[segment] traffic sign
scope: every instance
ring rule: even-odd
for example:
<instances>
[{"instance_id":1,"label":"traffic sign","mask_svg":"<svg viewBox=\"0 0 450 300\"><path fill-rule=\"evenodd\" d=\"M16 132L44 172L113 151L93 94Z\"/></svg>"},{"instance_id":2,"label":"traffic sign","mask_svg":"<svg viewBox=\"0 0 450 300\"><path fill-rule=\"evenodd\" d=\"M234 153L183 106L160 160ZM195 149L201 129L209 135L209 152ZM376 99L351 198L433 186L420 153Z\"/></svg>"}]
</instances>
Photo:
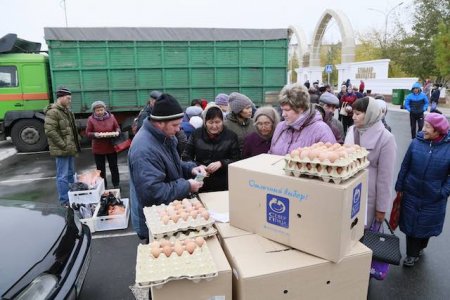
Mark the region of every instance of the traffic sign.
<instances>
[{"instance_id":1,"label":"traffic sign","mask_svg":"<svg viewBox=\"0 0 450 300\"><path fill-rule=\"evenodd\" d=\"M333 65L326 65L325 68L325 72L328 73L332 73L333 69Z\"/></svg>"}]
</instances>

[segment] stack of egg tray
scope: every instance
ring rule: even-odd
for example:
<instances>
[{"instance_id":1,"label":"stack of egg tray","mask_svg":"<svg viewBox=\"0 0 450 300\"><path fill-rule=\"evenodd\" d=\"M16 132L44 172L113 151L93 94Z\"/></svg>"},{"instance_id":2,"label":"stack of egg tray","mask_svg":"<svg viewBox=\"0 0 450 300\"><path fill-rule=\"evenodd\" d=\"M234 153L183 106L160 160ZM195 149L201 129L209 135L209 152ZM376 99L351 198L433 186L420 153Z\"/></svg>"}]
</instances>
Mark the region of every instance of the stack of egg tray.
<instances>
[{"instance_id":1,"label":"stack of egg tray","mask_svg":"<svg viewBox=\"0 0 450 300\"><path fill-rule=\"evenodd\" d=\"M369 152L366 149L363 148L351 154L346 158L341 158L332 163L328 160L321 161L317 158L311 160L307 157L303 158L297 157L292 158L289 154L285 156L285 166L284 170L286 175L298 177L302 176L317 177L326 182L331 182L338 184L345 181L353 176L363 169L369 166L369 162L367 158Z\"/></svg>"},{"instance_id":2,"label":"stack of egg tray","mask_svg":"<svg viewBox=\"0 0 450 300\"><path fill-rule=\"evenodd\" d=\"M199 214L195 219L191 215L184 221L181 217L176 224L171 219L166 225L162 221L159 212L167 209L170 205L163 204L158 206L144 207L144 214L146 219L146 223L149 230L149 235L151 240L173 236L181 233L187 237L191 238L199 236L206 237L215 235L217 232L213 227L215 220L211 217L207 220ZM192 203L199 202L198 198L193 200L188 200Z\"/></svg>"},{"instance_id":3,"label":"stack of egg tray","mask_svg":"<svg viewBox=\"0 0 450 300\"><path fill-rule=\"evenodd\" d=\"M141 288L156 287L160 287L164 284L172 280L187 279L197 282L203 279L210 279L218 276L218 271L210 252L206 242L201 247L197 247L192 254L185 250L180 257L175 251L168 257L162 252L156 259L151 253L151 245L138 245L137 253L136 276L136 285Z\"/></svg>"}]
</instances>

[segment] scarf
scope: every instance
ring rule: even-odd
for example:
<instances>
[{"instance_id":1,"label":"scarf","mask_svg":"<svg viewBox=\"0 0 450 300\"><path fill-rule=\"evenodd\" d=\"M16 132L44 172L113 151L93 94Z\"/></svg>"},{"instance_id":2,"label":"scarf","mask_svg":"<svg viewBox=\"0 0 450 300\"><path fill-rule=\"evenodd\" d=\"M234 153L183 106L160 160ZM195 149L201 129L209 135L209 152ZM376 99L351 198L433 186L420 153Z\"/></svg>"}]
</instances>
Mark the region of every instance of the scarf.
<instances>
[{"instance_id":1,"label":"scarf","mask_svg":"<svg viewBox=\"0 0 450 300\"><path fill-rule=\"evenodd\" d=\"M110 116L110 113L107 111L106 110L103 116L97 116L94 112L92 115L95 120L102 121L110 118L111 114Z\"/></svg>"}]
</instances>

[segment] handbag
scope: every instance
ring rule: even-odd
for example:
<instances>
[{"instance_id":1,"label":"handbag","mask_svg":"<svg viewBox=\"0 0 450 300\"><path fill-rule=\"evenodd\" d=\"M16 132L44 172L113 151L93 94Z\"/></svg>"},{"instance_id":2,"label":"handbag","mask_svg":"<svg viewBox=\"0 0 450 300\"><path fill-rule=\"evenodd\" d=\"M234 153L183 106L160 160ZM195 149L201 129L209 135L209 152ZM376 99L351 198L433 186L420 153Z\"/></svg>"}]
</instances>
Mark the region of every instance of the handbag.
<instances>
[{"instance_id":1,"label":"handbag","mask_svg":"<svg viewBox=\"0 0 450 300\"><path fill-rule=\"evenodd\" d=\"M388 222L385 218L384 222L386 223L390 233L379 232L383 224L378 222L374 221L369 229L365 230L363 238L363 244L364 244L373 251L373 259L390 264L395 265L400 265L401 256L400 249L400 242L398 237L394 233L390 227ZM379 228L376 228L378 224Z\"/></svg>"},{"instance_id":2,"label":"handbag","mask_svg":"<svg viewBox=\"0 0 450 300\"><path fill-rule=\"evenodd\" d=\"M115 152L118 153L128 149L131 145L131 140L128 135L128 132L121 132L116 138L112 139L112 141L114 148Z\"/></svg>"},{"instance_id":3,"label":"handbag","mask_svg":"<svg viewBox=\"0 0 450 300\"><path fill-rule=\"evenodd\" d=\"M393 204L389 220L389 224L392 230L394 230L398 227L400 215L400 209L402 197L400 192L397 192L397 195L393 202Z\"/></svg>"}]
</instances>

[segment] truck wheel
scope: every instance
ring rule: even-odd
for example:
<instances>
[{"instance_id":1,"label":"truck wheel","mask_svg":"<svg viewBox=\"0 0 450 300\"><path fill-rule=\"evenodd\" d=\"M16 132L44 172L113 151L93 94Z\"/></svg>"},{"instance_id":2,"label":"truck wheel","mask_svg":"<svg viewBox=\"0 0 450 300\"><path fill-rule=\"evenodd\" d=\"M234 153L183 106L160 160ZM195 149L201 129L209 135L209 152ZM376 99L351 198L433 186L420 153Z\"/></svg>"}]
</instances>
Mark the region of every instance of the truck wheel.
<instances>
[{"instance_id":1,"label":"truck wheel","mask_svg":"<svg viewBox=\"0 0 450 300\"><path fill-rule=\"evenodd\" d=\"M19 152L29 152L42 151L46 149L48 145L46 136L44 130L44 126L43 122L36 119L23 119L14 124L11 133L11 137L14 144Z\"/></svg>"}]
</instances>

